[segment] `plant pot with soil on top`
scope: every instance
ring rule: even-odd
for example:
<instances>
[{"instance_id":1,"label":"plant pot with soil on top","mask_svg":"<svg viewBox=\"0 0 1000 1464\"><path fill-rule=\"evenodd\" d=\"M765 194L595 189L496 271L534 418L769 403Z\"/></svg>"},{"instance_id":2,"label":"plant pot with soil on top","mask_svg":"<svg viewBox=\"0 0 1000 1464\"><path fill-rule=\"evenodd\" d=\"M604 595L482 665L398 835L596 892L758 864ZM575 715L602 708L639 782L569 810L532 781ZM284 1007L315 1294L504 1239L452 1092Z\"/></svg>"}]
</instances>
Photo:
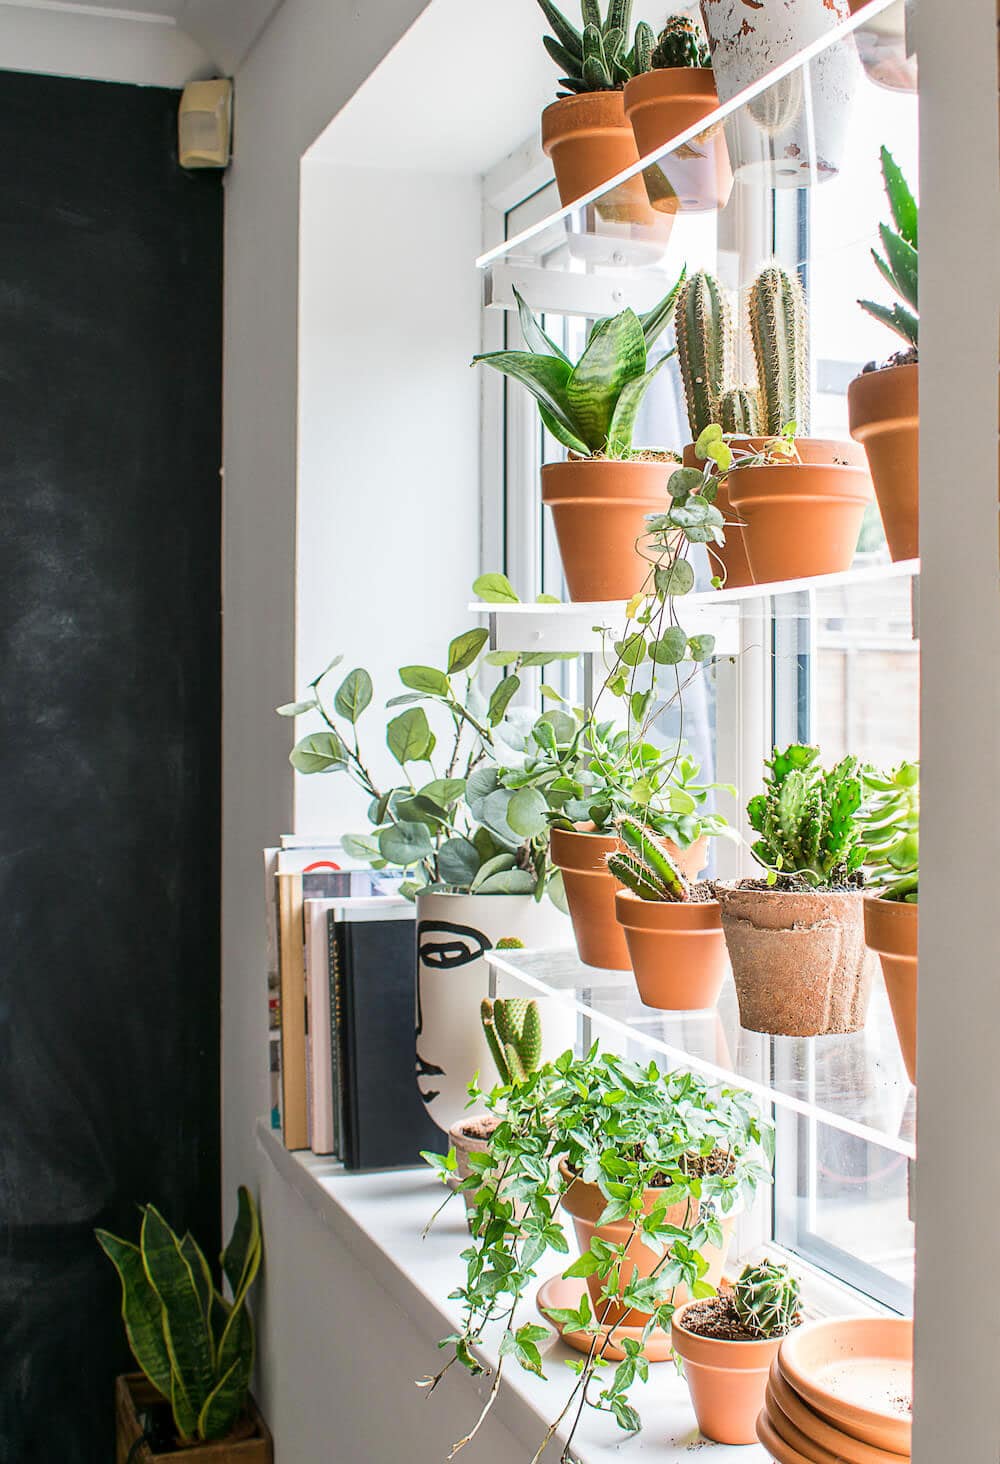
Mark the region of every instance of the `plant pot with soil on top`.
<instances>
[{"instance_id":1,"label":"plant pot with soil on top","mask_svg":"<svg viewBox=\"0 0 1000 1464\"><path fill-rule=\"evenodd\" d=\"M890 307L867 299L859 302L867 313L886 324L902 338L905 347L880 367L873 361L848 385L849 432L866 450L888 546L893 561L913 559L919 555L919 425L918 208L902 173L885 146L881 151L881 165L894 226L879 226L883 252L871 251L881 276L891 284L899 299Z\"/></svg>"},{"instance_id":2,"label":"plant pot with soil on top","mask_svg":"<svg viewBox=\"0 0 1000 1464\"><path fill-rule=\"evenodd\" d=\"M756 1421L764 1405L769 1370L783 1338L798 1323L799 1284L784 1266L767 1262L746 1267L735 1284L708 1300L690 1302L673 1314L672 1337L675 1354L681 1359L701 1434L715 1442L742 1445L756 1442Z\"/></svg>"},{"instance_id":3,"label":"plant pot with soil on top","mask_svg":"<svg viewBox=\"0 0 1000 1464\"><path fill-rule=\"evenodd\" d=\"M864 810L862 835L866 845L866 876L877 892L864 897L865 944L879 955L901 1051L909 1080L916 1084L919 846L919 763L905 763L883 775L866 769L865 786L870 798Z\"/></svg>"},{"instance_id":4,"label":"plant pot with soil on top","mask_svg":"<svg viewBox=\"0 0 1000 1464\"><path fill-rule=\"evenodd\" d=\"M747 1029L779 1035L811 1036L858 1031L865 1023L870 996L873 963L865 946L860 868L865 854L857 815L862 795L858 762L850 756L827 772L818 764L819 749L795 744L767 761L766 791L750 800L747 817L758 836L751 853L767 872L766 879L715 884L739 1002L741 1024Z\"/></svg>"}]
</instances>

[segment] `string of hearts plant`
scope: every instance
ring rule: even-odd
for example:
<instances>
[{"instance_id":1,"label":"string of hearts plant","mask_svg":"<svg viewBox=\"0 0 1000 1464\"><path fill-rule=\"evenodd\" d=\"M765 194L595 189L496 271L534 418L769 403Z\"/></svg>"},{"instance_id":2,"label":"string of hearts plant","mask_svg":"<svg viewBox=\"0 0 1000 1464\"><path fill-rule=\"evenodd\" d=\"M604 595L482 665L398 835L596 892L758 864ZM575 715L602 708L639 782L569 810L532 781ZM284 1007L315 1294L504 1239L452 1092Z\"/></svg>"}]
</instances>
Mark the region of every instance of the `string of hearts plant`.
<instances>
[{"instance_id":1,"label":"string of hearts plant","mask_svg":"<svg viewBox=\"0 0 1000 1464\"><path fill-rule=\"evenodd\" d=\"M574 1378L531 1463L538 1464L561 1429L565 1434L560 1460L569 1461L573 1438L586 1407L611 1415L625 1432L638 1432L642 1419L628 1397L633 1383L647 1380L641 1341L625 1340L626 1359L609 1372L605 1324L615 1308L630 1307L648 1315L643 1342L655 1328L668 1327L680 1287L694 1297L708 1296L706 1248L722 1246L724 1220L768 1180L774 1136L744 1091L710 1088L696 1075L680 1071L661 1074L654 1062L644 1067L594 1047L582 1058L568 1052L522 1081L483 1094L474 1082L469 1093L499 1119L485 1153L468 1156L474 1172L455 1189L471 1196L471 1246L464 1251L466 1278L452 1295L462 1306L461 1326L438 1344L451 1356L423 1385L431 1392L456 1362L476 1376L487 1369L476 1353L488 1328L500 1325L499 1358L485 1405L470 1431L453 1447L451 1458L476 1436L495 1403L507 1368L513 1364L546 1378L540 1344L551 1336L546 1327L518 1320L518 1310L544 1256L569 1252L561 1220L574 1185L596 1186L605 1205L589 1245L563 1275L588 1279L578 1308L549 1312L554 1321L590 1336L590 1349L570 1365ZM455 1174L456 1155L423 1155L445 1182ZM638 1243L657 1258L650 1274L642 1277L631 1263ZM604 1238L599 1227L624 1222L629 1229L623 1242Z\"/></svg>"}]
</instances>

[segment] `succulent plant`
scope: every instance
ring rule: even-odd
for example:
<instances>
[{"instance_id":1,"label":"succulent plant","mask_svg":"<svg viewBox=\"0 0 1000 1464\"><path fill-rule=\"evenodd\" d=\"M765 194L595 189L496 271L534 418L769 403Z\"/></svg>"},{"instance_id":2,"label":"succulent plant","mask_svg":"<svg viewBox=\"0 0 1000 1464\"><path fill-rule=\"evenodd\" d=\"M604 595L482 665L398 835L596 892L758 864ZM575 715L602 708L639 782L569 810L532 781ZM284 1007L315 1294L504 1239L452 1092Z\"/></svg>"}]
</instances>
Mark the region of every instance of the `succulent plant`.
<instances>
[{"instance_id":1,"label":"succulent plant","mask_svg":"<svg viewBox=\"0 0 1000 1464\"><path fill-rule=\"evenodd\" d=\"M616 829L622 842L627 846L625 850L613 852L607 856L607 866L610 873L640 899L655 902L684 902L690 898L689 886L662 842L647 828L631 817L623 816L616 821Z\"/></svg>"},{"instance_id":2,"label":"succulent plant","mask_svg":"<svg viewBox=\"0 0 1000 1464\"><path fill-rule=\"evenodd\" d=\"M709 49L696 24L689 16L676 15L667 19L658 37L650 58L651 69L682 68L690 67L707 68L712 65Z\"/></svg>"},{"instance_id":3,"label":"succulent plant","mask_svg":"<svg viewBox=\"0 0 1000 1464\"><path fill-rule=\"evenodd\" d=\"M696 441L708 426L716 420L716 405L728 379L732 349L732 322L729 307L717 280L705 271L697 271L684 285L677 301L676 318L677 351L682 377L692 438Z\"/></svg>"},{"instance_id":4,"label":"succulent plant","mask_svg":"<svg viewBox=\"0 0 1000 1464\"><path fill-rule=\"evenodd\" d=\"M761 435L759 396L756 390L747 386L733 386L724 391L719 398L717 405L717 420L725 433L751 437Z\"/></svg>"},{"instance_id":5,"label":"succulent plant","mask_svg":"<svg viewBox=\"0 0 1000 1464\"><path fill-rule=\"evenodd\" d=\"M747 1265L734 1285L732 1293L733 1308L744 1329L757 1337L770 1338L783 1336L795 1326L798 1318L800 1290L798 1281L785 1266L771 1262L762 1262L755 1265Z\"/></svg>"},{"instance_id":6,"label":"succulent plant","mask_svg":"<svg viewBox=\"0 0 1000 1464\"><path fill-rule=\"evenodd\" d=\"M858 302L865 311L891 328L915 350L918 346L919 328L918 301L918 234L919 210L902 172L884 145L881 150L881 164L884 183L895 228L882 223L879 230L885 256L872 249L872 257L880 272L900 298L891 308L864 298Z\"/></svg>"},{"instance_id":7,"label":"succulent plant","mask_svg":"<svg viewBox=\"0 0 1000 1464\"><path fill-rule=\"evenodd\" d=\"M654 34L647 22L640 22L636 30L631 50L626 50L631 26L632 0L610 0L606 18L602 17L600 0L581 0L583 27L579 31L550 0L537 0L555 35L543 37L543 43L549 55L565 74L560 77L561 96L619 89L641 70L649 68L640 64L639 58L650 58L654 43Z\"/></svg>"},{"instance_id":8,"label":"succulent plant","mask_svg":"<svg viewBox=\"0 0 1000 1464\"><path fill-rule=\"evenodd\" d=\"M524 1082L529 1075L537 1071L541 1060L542 1032L540 1013L537 1000L523 998L484 999L481 1004L481 1017L483 1028L502 1083L506 1086Z\"/></svg>"},{"instance_id":9,"label":"succulent plant","mask_svg":"<svg viewBox=\"0 0 1000 1464\"><path fill-rule=\"evenodd\" d=\"M769 873L770 883L780 876L792 877L816 889L849 883L866 858L858 812L861 802L861 778L857 758L847 757L827 772L819 764L819 748L794 743L781 753L777 748L766 765L769 771L764 792L751 799L747 809L750 825L759 836L750 852Z\"/></svg>"},{"instance_id":10,"label":"succulent plant","mask_svg":"<svg viewBox=\"0 0 1000 1464\"><path fill-rule=\"evenodd\" d=\"M779 435L789 423L795 423L797 435L807 435L809 419L808 327L805 296L800 281L777 266L769 266L762 271L751 287L749 297L750 326L757 371L763 431L770 436Z\"/></svg>"},{"instance_id":11,"label":"succulent plant","mask_svg":"<svg viewBox=\"0 0 1000 1464\"><path fill-rule=\"evenodd\" d=\"M524 949L524 942L516 937L503 937L496 942L496 949L503 950L509 950Z\"/></svg>"},{"instance_id":12,"label":"succulent plant","mask_svg":"<svg viewBox=\"0 0 1000 1464\"><path fill-rule=\"evenodd\" d=\"M919 864L919 762L904 762L885 774L867 767L862 774L866 799L859 814L862 840L865 846L865 864L869 884L883 887L881 897L891 901L918 903Z\"/></svg>"}]
</instances>

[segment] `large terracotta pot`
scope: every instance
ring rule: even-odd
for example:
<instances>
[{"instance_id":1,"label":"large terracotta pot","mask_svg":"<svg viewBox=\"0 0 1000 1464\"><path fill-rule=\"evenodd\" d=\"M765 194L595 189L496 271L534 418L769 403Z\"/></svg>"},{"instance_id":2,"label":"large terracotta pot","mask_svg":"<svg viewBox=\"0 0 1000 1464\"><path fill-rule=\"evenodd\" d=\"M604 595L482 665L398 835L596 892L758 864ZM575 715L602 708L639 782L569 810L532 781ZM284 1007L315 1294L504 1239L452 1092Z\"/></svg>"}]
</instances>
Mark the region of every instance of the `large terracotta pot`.
<instances>
[{"instance_id":1,"label":"large terracotta pot","mask_svg":"<svg viewBox=\"0 0 1000 1464\"><path fill-rule=\"evenodd\" d=\"M868 947L879 955L894 1021L906 1070L912 1084L916 1081L918 942L918 905L869 896L864 899L864 917L865 937Z\"/></svg>"},{"instance_id":2,"label":"large terracotta pot","mask_svg":"<svg viewBox=\"0 0 1000 1464\"><path fill-rule=\"evenodd\" d=\"M861 892L825 890L794 892L747 888L719 882L715 887L722 909L722 922L738 996L741 1026L749 1030L778 1035L809 1036L856 1032L864 1026L870 998L873 964L864 940L863 899Z\"/></svg>"},{"instance_id":3,"label":"large terracotta pot","mask_svg":"<svg viewBox=\"0 0 1000 1464\"><path fill-rule=\"evenodd\" d=\"M717 483L717 494L715 502L727 523L724 530L725 542L723 546L713 545L709 557L710 567L714 578L718 566L713 562L716 557L725 569L725 588L730 589L745 587L754 583L746 548L744 529L739 522L739 516L731 504L726 479ZM697 458L694 443L686 445L683 451L683 465L701 470L705 464ZM730 441L737 445L746 445L752 442L763 444L764 439L734 438Z\"/></svg>"},{"instance_id":4,"label":"large terracotta pot","mask_svg":"<svg viewBox=\"0 0 1000 1464\"><path fill-rule=\"evenodd\" d=\"M638 163L639 157L632 128L625 114L622 90L586 93L561 99L548 106L542 114L542 147L552 161L562 205L566 206L605 184L608 180ZM627 218L632 204L637 206L638 215L649 214L649 208L641 177L637 176L619 190L620 217Z\"/></svg>"},{"instance_id":5,"label":"large terracotta pot","mask_svg":"<svg viewBox=\"0 0 1000 1464\"><path fill-rule=\"evenodd\" d=\"M651 572L651 566L636 547L646 536L646 515L664 511L667 501L666 485L673 465L667 462L573 459L542 467L542 498L552 511L562 562L571 600L579 602L628 600L642 589Z\"/></svg>"},{"instance_id":6,"label":"large terracotta pot","mask_svg":"<svg viewBox=\"0 0 1000 1464\"><path fill-rule=\"evenodd\" d=\"M598 1186L573 1177L565 1162L560 1161L560 1172L565 1181L572 1181L563 1196L562 1207L573 1219L576 1236L581 1252L588 1250L595 1235L611 1244L625 1244L632 1229L631 1223L625 1220L605 1225L597 1223L607 1203ZM623 1291L635 1273L645 1278L662 1265L663 1257L635 1238L629 1243L621 1269L619 1292ZM606 1303L599 1302L604 1283L598 1275L586 1278L596 1318L610 1324L643 1325L649 1314L616 1304L604 1315ZM701 1250L709 1268L702 1279L715 1288L719 1287L736 1219L736 1211L721 1218L723 1241L721 1248L707 1244ZM689 1227L697 1217L699 1203L686 1200L666 1208L665 1223ZM651 1188L644 1194L643 1213L649 1214L664 1191ZM676 1288L674 1299L677 1305L688 1299L686 1288L681 1285Z\"/></svg>"},{"instance_id":7,"label":"large terracotta pot","mask_svg":"<svg viewBox=\"0 0 1000 1464\"><path fill-rule=\"evenodd\" d=\"M445 1131L467 1113L468 1085L477 1071L488 1088L497 1078L479 1010L483 999L490 995L486 954L503 937L519 938L528 949L563 948L570 942L569 921L550 901L536 902L532 895L476 895L456 893L430 893L417 896L417 988L416 1065L418 1088L433 1121ZM576 1013L559 1002L542 997L543 1058L548 1061L575 1044Z\"/></svg>"},{"instance_id":8,"label":"large terracotta pot","mask_svg":"<svg viewBox=\"0 0 1000 1464\"><path fill-rule=\"evenodd\" d=\"M891 557L895 561L914 559L919 555L919 367L916 363L863 373L852 380L847 391L850 435L865 447Z\"/></svg>"},{"instance_id":9,"label":"large terracotta pot","mask_svg":"<svg viewBox=\"0 0 1000 1464\"><path fill-rule=\"evenodd\" d=\"M711 113L719 105L712 68L672 67L651 70L628 81L624 93L624 110L633 130L640 157L647 157ZM723 127L720 123L661 159L644 172L650 201L656 209L669 212L714 210L725 207L732 189L733 179Z\"/></svg>"},{"instance_id":10,"label":"large terracotta pot","mask_svg":"<svg viewBox=\"0 0 1000 1464\"><path fill-rule=\"evenodd\" d=\"M753 581L760 584L848 570L854 558L864 513L872 495L871 480L862 450L853 443L816 443L836 461L818 462L805 460L804 439L799 448L803 461L733 468L728 475L728 495L735 515L745 521L744 538Z\"/></svg>"},{"instance_id":11,"label":"large terracotta pot","mask_svg":"<svg viewBox=\"0 0 1000 1464\"><path fill-rule=\"evenodd\" d=\"M683 1360L684 1371L700 1432L706 1437L720 1443L742 1445L756 1442L756 1420L763 1406L769 1370L781 1344L781 1337L730 1341L699 1335L686 1329L685 1320L700 1302L690 1302L678 1310L672 1318L671 1333L674 1352Z\"/></svg>"},{"instance_id":12,"label":"large terracotta pot","mask_svg":"<svg viewBox=\"0 0 1000 1464\"><path fill-rule=\"evenodd\" d=\"M641 1000L648 1006L665 1010L687 1011L704 1010L715 1006L726 974L726 949L718 901L673 903L643 900L624 889L615 896L616 917L625 934L629 954Z\"/></svg>"}]
</instances>

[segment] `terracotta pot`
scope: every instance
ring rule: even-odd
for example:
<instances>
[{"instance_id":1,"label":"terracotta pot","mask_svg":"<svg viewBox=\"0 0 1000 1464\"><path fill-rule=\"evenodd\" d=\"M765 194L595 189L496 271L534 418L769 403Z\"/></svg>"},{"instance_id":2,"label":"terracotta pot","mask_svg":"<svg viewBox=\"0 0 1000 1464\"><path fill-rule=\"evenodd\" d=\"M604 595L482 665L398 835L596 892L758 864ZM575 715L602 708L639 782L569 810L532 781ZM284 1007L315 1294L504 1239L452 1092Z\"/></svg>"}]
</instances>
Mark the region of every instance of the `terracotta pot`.
<instances>
[{"instance_id":1,"label":"terracotta pot","mask_svg":"<svg viewBox=\"0 0 1000 1464\"><path fill-rule=\"evenodd\" d=\"M552 161L562 205L567 206L606 183L609 179L637 164L639 157L632 129L625 115L622 90L586 93L558 100L546 108L542 115L542 147ZM610 219L640 221L651 212L641 177L637 176L615 191L614 199L602 200L601 214Z\"/></svg>"},{"instance_id":2,"label":"terracotta pot","mask_svg":"<svg viewBox=\"0 0 1000 1464\"><path fill-rule=\"evenodd\" d=\"M823 444L837 460L833 462L791 462L732 469L728 476L729 499L736 516L745 521L744 536L752 576L757 584L845 571L853 562L865 509L873 494L870 476L861 450L851 443Z\"/></svg>"},{"instance_id":3,"label":"terracotta pot","mask_svg":"<svg viewBox=\"0 0 1000 1464\"><path fill-rule=\"evenodd\" d=\"M634 133L639 155L646 158L716 109L719 101L711 68L672 67L651 70L628 81L624 93L624 109ZM653 207L666 212L711 210L724 208L734 185L723 126L716 125L644 170L649 199Z\"/></svg>"},{"instance_id":4,"label":"terracotta pot","mask_svg":"<svg viewBox=\"0 0 1000 1464\"><path fill-rule=\"evenodd\" d=\"M198 1444L167 1452L153 1451L147 1442L136 1447L144 1432L138 1415L152 1404L170 1407L142 1373L118 1376L115 1381L116 1437L115 1464L154 1464L158 1460L183 1461L187 1464L273 1464L273 1445L270 1433L253 1399L248 1397L247 1412L243 1424L228 1440Z\"/></svg>"},{"instance_id":5,"label":"terracotta pot","mask_svg":"<svg viewBox=\"0 0 1000 1464\"><path fill-rule=\"evenodd\" d=\"M571 1182L563 1197L562 1209L573 1217L575 1234L582 1253L588 1249L595 1235L612 1244L626 1244L632 1227L628 1220L600 1226L597 1222L607 1203L598 1186L573 1177L565 1162L560 1161L560 1172L564 1179ZM614 1304L604 1316L606 1304L599 1301L604 1284L597 1275L586 1278L596 1319L614 1326L621 1324L643 1326L648 1317L648 1313ZM621 1270L619 1292L623 1291L634 1275L649 1276L662 1262L662 1258L636 1238L629 1243ZM717 1248L707 1244L701 1250L709 1267L703 1279L715 1288L719 1286L736 1219L736 1212L721 1218L723 1245ZM698 1212L697 1201L692 1201L689 1215L687 1200L666 1209L665 1223L681 1226L693 1224ZM663 1190L649 1189L644 1196L643 1213L649 1214ZM688 1299L686 1288L681 1285L676 1288L674 1299L677 1305Z\"/></svg>"},{"instance_id":6,"label":"terracotta pot","mask_svg":"<svg viewBox=\"0 0 1000 1464\"><path fill-rule=\"evenodd\" d=\"M726 479L719 484L715 502L726 521L724 546L712 546L709 562L714 577L717 568L712 559L717 558L725 568L725 588L731 589L745 587L754 583L747 553L743 527L737 525L738 515L733 508L729 496ZM683 451L683 465L700 469L705 465L697 458L694 443L686 445ZM752 439L734 438L730 440L739 445L746 445ZM762 444L764 439L754 439Z\"/></svg>"},{"instance_id":7,"label":"terracotta pot","mask_svg":"<svg viewBox=\"0 0 1000 1464\"><path fill-rule=\"evenodd\" d=\"M855 1032L863 1028L870 999L873 963L864 941L863 898L860 891L779 892L720 883L715 886L722 909L722 922L738 996L741 1025L746 1029L775 1035L808 1036Z\"/></svg>"},{"instance_id":8,"label":"terracotta pot","mask_svg":"<svg viewBox=\"0 0 1000 1464\"><path fill-rule=\"evenodd\" d=\"M646 901L624 889L615 896L616 918L624 931L640 997L647 1006L665 1010L685 1011L704 1010L716 1005L726 972L726 950L718 901L681 903Z\"/></svg>"},{"instance_id":9,"label":"terracotta pot","mask_svg":"<svg viewBox=\"0 0 1000 1464\"><path fill-rule=\"evenodd\" d=\"M912 1396L913 1324L908 1318L886 1317L838 1317L804 1324L784 1338L778 1353L778 1367L787 1384L809 1407L855 1438L878 1448L910 1457L912 1437L912 1414L906 1403Z\"/></svg>"},{"instance_id":10,"label":"terracotta pot","mask_svg":"<svg viewBox=\"0 0 1000 1464\"><path fill-rule=\"evenodd\" d=\"M646 535L646 515L663 511L667 500L666 484L673 466L666 462L623 461L586 459L546 465L542 469L542 498L552 511L563 567L573 602L628 600L642 589L652 568L635 547Z\"/></svg>"},{"instance_id":11,"label":"terracotta pot","mask_svg":"<svg viewBox=\"0 0 1000 1464\"><path fill-rule=\"evenodd\" d=\"M756 1441L756 1421L763 1405L769 1370L781 1343L782 1338L730 1341L699 1335L686 1329L684 1320L699 1302L692 1302L679 1309L672 1318L672 1338L674 1351L684 1362L684 1371L700 1432L716 1442L735 1445L750 1444Z\"/></svg>"},{"instance_id":12,"label":"terracotta pot","mask_svg":"<svg viewBox=\"0 0 1000 1464\"><path fill-rule=\"evenodd\" d=\"M850 435L865 447L891 557L895 561L913 559L919 555L919 367L916 363L863 373L852 380L847 391Z\"/></svg>"},{"instance_id":13,"label":"terracotta pot","mask_svg":"<svg viewBox=\"0 0 1000 1464\"><path fill-rule=\"evenodd\" d=\"M770 1370L765 1398L768 1415L773 1427L784 1437L788 1437L786 1430L789 1424L809 1440L812 1451L823 1450L840 1464L899 1464L904 1456L879 1449L855 1439L826 1421L804 1403L784 1379L776 1359Z\"/></svg>"},{"instance_id":14,"label":"terracotta pot","mask_svg":"<svg viewBox=\"0 0 1000 1464\"><path fill-rule=\"evenodd\" d=\"M488 1135L466 1131L488 1125L491 1133L499 1124L500 1120L493 1115L478 1113L465 1116L450 1127L448 1133L449 1146L455 1149L457 1165L456 1179L448 1181L452 1188L457 1187L458 1181L468 1178L473 1172L469 1160L470 1153L487 1153ZM474 1191L463 1191L463 1198L467 1209L472 1209Z\"/></svg>"},{"instance_id":15,"label":"terracotta pot","mask_svg":"<svg viewBox=\"0 0 1000 1464\"><path fill-rule=\"evenodd\" d=\"M918 905L869 896L864 898L864 917L865 937L868 947L879 955L894 1021L906 1070L911 1083L916 1083L918 939Z\"/></svg>"}]
</instances>

